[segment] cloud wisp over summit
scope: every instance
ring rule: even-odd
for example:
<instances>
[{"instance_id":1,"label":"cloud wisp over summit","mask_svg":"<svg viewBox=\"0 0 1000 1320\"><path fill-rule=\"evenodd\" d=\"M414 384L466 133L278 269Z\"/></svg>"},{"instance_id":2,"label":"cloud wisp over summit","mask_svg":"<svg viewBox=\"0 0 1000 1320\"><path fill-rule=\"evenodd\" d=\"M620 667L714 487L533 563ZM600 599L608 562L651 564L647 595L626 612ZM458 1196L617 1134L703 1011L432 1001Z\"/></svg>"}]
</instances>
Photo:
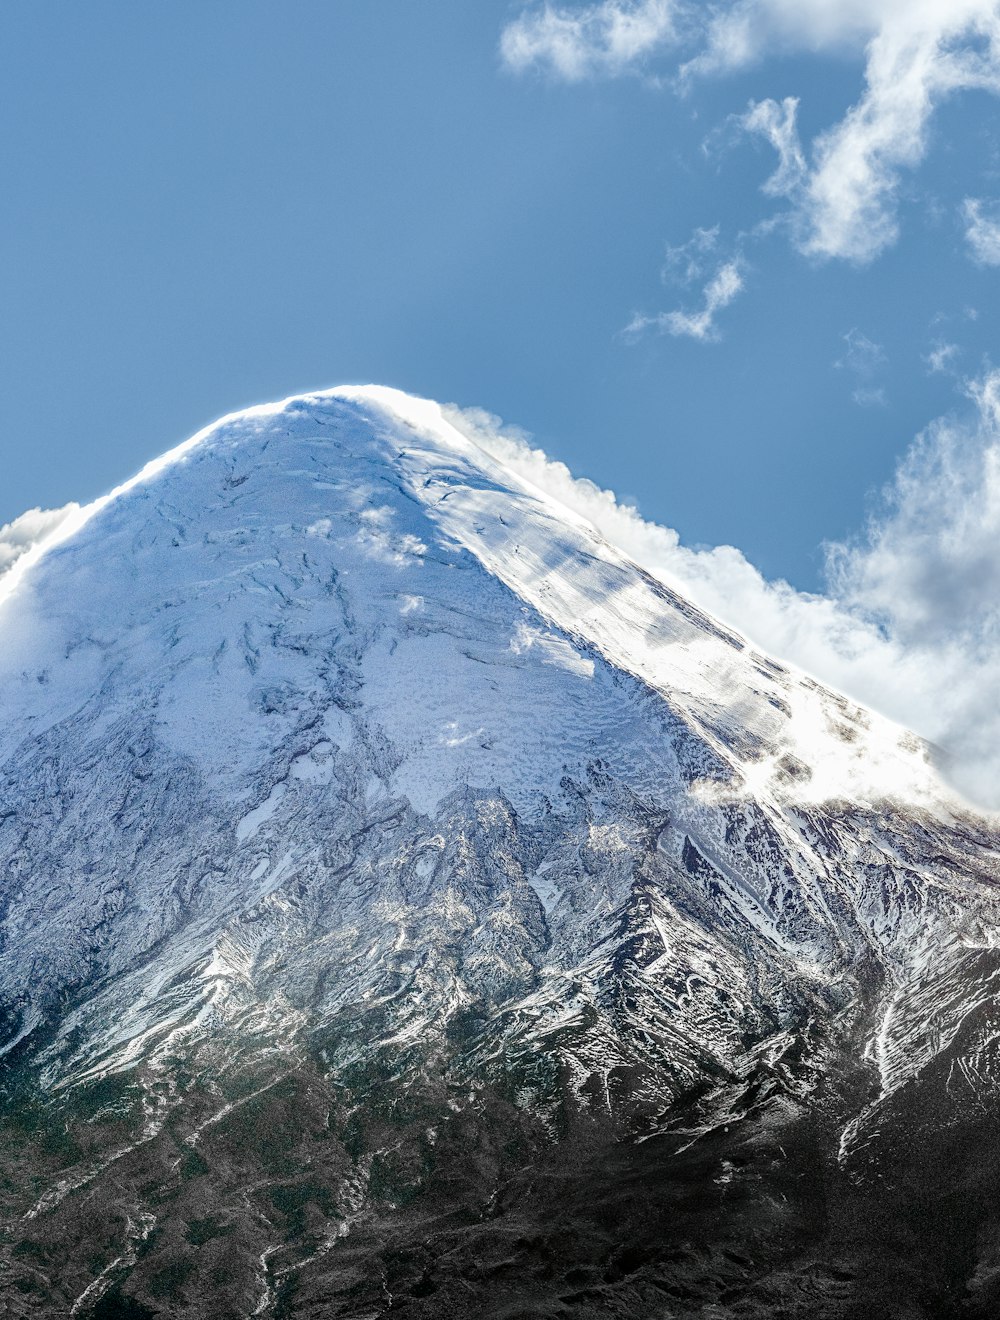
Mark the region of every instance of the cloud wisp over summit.
<instances>
[{"instance_id":1,"label":"cloud wisp over summit","mask_svg":"<svg viewBox=\"0 0 1000 1320\"><path fill-rule=\"evenodd\" d=\"M71 516L79 512L80 506L74 502L56 510L36 508L27 511L10 522L0 527L0 578L4 575L22 556L42 542Z\"/></svg>"},{"instance_id":2,"label":"cloud wisp over summit","mask_svg":"<svg viewBox=\"0 0 1000 1320\"><path fill-rule=\"evenodd\" d=\"M806 594L781 581L769 581L733 546L694 550L681 544L677 531L645 520L638 511L531 446L529 437L481 411L448 409L449 419L508 466L582 516L642 566L745 634L756 644L918 732L943 750L945 774L976 805L1000 809L1000 708L992 697L1000 685L1000 472L1000 370L969 384L965 412L935 421L915 439L863 534L853 542L827 545L827 592Z\"/></svg>"},{"instance_id":3,"label":"cloud wisp over summit","mask_svg":"<svg viewBox=\"0 0 1000 1320\"><path fill-rule=\"evenodd\" d=\"M826 545L826 589L821 593L802 592L783 580L767 580L736 547L693 548L683 545L676 530L645 519L636 508L548 457L526 434L482 410L444 407L445 418L507 467L592 524L602 536L647 570L774 656L786 660L928 739L940 750L945 777L976 806L1000 811L1000 642L1000 382L1000 368L966 383L964 409L930 423L913 441L862 533L853 540ZM83 507L29 511L0 529L0 589L8 592L31 557L64 538L116 495L173 461L212 429L208 429L152 463L115 492Z\"/></svg>"}]
</instances>

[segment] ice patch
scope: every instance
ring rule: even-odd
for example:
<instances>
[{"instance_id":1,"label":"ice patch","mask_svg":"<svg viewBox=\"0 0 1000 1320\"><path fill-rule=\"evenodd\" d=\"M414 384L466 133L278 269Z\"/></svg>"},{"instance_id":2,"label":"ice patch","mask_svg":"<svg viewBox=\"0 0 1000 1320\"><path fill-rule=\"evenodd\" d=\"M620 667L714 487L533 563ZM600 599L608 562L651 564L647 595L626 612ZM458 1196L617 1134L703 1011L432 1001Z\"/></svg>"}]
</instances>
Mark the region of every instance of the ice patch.
<instances>
[{"instance_id":1,"label":"ice patch","mask_svg":"<svg viewBox=\"0 0 1000 1320\"><path fill-rule=\"evenodd\" d=\"M520 623L510 644L511 651L518 655L531 650L538 652L543 663L553 665L587 678L592 678L594 673L594 661L581 655L570 642L551 633L532 628L522 622Z\"/></svg>"},{"instance_id":2,"label":"ice patch","mask_svg":"<svg viewBox=\"0 0 1000 1320\"><path fill-rule=\"evenodd\" d=\"M290 766L290 775L293 780L315 783L329 783L333 774L332 746L330 742L323 741L315 745L310 751L295 758Z\"/></svg>"},{"instance_id":3,"label":"ice patch","mask_svg":"<svg viewBox=\"0 0 1000 1320\"><path fill-rule=\"evenodd\" d=\"M537 869L534 875L529 878L529 883L541 902L547 915L554 909L562 894L561 888L551 880L546 878L546 874L555 863L543 862Z\"/></svg>"},{"instance_id":4,"label":"ice patch","mask_svg":"<svg viewBox=\"0 0 1000 1320\"><path fill-rule=\"evenodd\" d=\"M267 798L257 807L243 817L238 823L236 829L236 836L238 841L242 842L253 836L264 822L272 816L278 807L287 790L284 782L276 784Z\"/></svg>"},{"instance_id":5,"label":"ice patch","mask_svg":"<svg viewBox=\"0 0 1000 1320\"><path fill-rule=\"evenodd\" d=\"M460 747L473 740L484 736L486 731L482 726L474 730L462 732L460 724L454 721L449 721L445 726L444 730L439 736L439 743L444 746L450 748Z\"/></svg>"}]
</instances>

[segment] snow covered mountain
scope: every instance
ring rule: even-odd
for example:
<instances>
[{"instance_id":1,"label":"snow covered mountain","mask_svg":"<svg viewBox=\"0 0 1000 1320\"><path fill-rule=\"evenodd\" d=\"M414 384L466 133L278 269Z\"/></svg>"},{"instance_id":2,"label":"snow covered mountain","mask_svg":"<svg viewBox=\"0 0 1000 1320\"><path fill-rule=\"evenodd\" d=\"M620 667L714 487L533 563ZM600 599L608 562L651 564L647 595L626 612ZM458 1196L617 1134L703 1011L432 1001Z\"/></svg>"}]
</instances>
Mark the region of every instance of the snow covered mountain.
<instances>
[{"instance_id":1,"label":"snow covered mountain","mask_svg":"<svg viewBox=\"0 0 1000 1320\"><path fill-rule=\"evenodd\" d=\"M434 405L386 389L346 388L235 414L191 439L108 498L80 511L0 578L0 990L5 1178L0 1292L14 1316L536 1316L993 1315L1000 1304L999 1161L992 1153L1000 1076L998 826L964 808L938 781L927 748L905 731L767 657L632 563L581 519L501 465Z\"/></svg>"}]
</instances>

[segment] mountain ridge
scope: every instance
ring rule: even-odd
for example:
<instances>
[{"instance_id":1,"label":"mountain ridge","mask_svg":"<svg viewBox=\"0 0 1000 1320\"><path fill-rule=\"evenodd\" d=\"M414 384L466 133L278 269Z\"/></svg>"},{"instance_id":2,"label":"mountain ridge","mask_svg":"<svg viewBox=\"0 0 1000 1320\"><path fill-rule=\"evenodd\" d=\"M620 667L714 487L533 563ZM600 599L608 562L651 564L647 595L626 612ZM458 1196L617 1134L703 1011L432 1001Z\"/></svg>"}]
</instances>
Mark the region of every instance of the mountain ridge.
<instances>
[{"instance_id":1,"label":"mountain ridge","mask_svg":"<svg viewBox=\"0 0 1000 1320\"><path fill-rule=\"evenodd\" d=\"M768 1314L754 1292L800 1239L773 1207L791 1195L809 1225L835 1214L913 1132L962 1130L994 1088L991 988L1000 965L996 827L942 787L920 740L757 650L636 565L577 516L496 462L429 402L353 386L232 414L152 464L16 563L0 586L0 849L5 1149L32 1115L13 1168L2 1261L29 1314L127 1304L179 1315L462 1314L463 1286L504 1313L526 1282L463 1283L447 1264L459 1221L489 1256L513 1231L541 1315L569 1288L574 1260L549 1260L545 1222L561 1195L615 1198L586 1168L660 1169L637 1203L674 1205L682 1243L706 1196L728 1224L722 1237L763 1272L721 1314ZM578 1209L607 1278L570 1313L649 1315L664 1286L683 1277L694 1313L719 1302L714 1280L746 1266L669 1264L677 1235L644 1245L634 1270L613 1265L629 1248ZM831 1316L863 1303L871 1271L856 1286L828 1277ZM438 1225L413 1279L407 1273L426 1214ZM590 1152L569 1184L557 1152ZM363 1281L379 1261L389 1296ZM539 1191L524 1174L534 1161L546 1171ZM198 1240L222 1206L224 1231ZM753 1206L768 1231L746 1233Z\"/></svg>"}]
</instances>

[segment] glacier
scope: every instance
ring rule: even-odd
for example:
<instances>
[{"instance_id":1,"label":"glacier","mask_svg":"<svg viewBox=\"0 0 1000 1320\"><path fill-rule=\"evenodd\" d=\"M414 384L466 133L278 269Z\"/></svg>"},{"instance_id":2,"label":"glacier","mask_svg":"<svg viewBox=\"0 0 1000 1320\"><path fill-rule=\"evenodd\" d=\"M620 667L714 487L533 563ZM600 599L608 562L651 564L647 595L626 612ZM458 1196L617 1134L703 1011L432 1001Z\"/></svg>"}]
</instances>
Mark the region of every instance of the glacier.
<instances>
[{"instance_id":1,"label":"glacier","mask_svg":"<svg viewBox=\"0 0 1000 1320\"><path fill-rule=\"evenodd\" d=\"M224 417L94 504L75 509L0 577L0 1134L6 1159L0 1291L13 1316L542 1316L989 1315L1000 1304L999 1161L987 1158L997 1112L1000 828L949 790L920 738L762 652L631 560L586 521L480 448L437 404L371 385L307 394Z\"/></svg>"}]
</instances>

